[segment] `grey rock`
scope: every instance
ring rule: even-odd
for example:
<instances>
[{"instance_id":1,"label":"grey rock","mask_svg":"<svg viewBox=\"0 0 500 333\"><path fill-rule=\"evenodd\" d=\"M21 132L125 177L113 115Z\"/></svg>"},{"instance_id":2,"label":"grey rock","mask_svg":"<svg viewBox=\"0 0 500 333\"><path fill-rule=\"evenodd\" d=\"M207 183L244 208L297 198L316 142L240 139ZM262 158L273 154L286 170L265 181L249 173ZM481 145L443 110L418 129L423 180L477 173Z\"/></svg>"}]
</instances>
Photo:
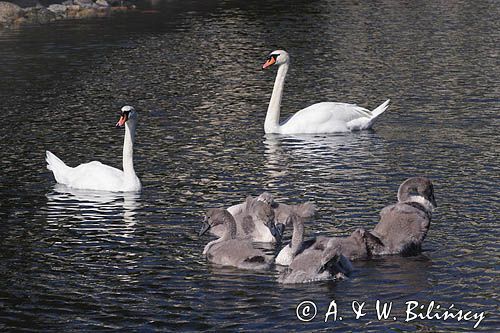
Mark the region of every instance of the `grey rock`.
<instances>
[{"instance_id":1,"label":"grey rock","mask_svg":"<svg viewBox=\"0 0 500 333\"><path fill-rule=\"evenodd\" d=\"M24 15L25 22L23 23L32 24L43 24L48 23L55 20L57 18L56 14L44 7L32 7L24 10Z\"/></svg>"},{"instance_id":2,"label":"grey rock","mask_svg":"<svg viewBox=\"0 0 500 333\"><path fill-rule=\"evenodd\" d=\"M0 2L0 25L9 25L13 23L14 21L22 15L22 8L19 6L15 4L7 2Z\"/></svg>"},{"instance_id":3,"label":"grey rock","mask_svg":"<svg viewBox=\"0 0 500 333\"><path fill-rule=\"evenodd\" d=\"M78 5L83 8L92 8L99 7L91 0L75 0L73 1L75 5Z\"/></svg>"},{"instance_id":4,"label":"grey rock","mask_svg":"<svg viewBox=\"0 0 500 333\"><path fill-rule=\"evenodd\" d=\"M52 12L56 14L65 14L67 9L67 6L59 4L51 4L47 9Z\"/></svg>"},{"instance_id":5,"label":"grey rock","mask_svg":"<svg viewBox=\"0 0 500 333\"><path fill-rule=\"evenodd\" d=\"M97 0L95 3L100 6L105 7L109 7L109 5L107 1L105 0Z\"/></svg>"}]
</instances>

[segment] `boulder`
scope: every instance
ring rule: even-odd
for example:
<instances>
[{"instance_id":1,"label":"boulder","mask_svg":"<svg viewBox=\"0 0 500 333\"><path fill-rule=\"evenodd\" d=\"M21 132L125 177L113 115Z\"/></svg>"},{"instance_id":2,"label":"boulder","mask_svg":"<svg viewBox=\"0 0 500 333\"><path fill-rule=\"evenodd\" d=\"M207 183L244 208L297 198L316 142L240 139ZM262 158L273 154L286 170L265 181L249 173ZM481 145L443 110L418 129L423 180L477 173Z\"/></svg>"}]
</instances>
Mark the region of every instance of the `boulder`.
<instances>
[{"instance_id":1,"label":"boulder","mask_svg":"<svg viewBox=\"0 0 500 333\"><path fill-rule=\"evenodd\" d=\"M68 5L67 8L66 14L68 18L76 18L78 12L80 11L81 7L77 5Z\"/></svg>"},{"instance_id":2,"label":"boulder","mask_svg":"<svg viewBox=\"0 0 500 333\"><path fill-rule=\"evenodd\" d=\"M43 24L48 23L55 20L57 18L56 14L44 7L32 7L24 10L24 12L23 16L25 20L23 23L30 24Z\"/></svg>"},{"instance_id":3,"label":"boulder","mask_svg":"<svg viewBox=\"0 0 500 333\"><path fill-rule=\"evenodd\" d=\"M91 0L75 0L72 2L76 5L78 5L83 8L94 8L99 7Z\"/></svg>"},{"instance_id":4,"label":"boulder","mask_svg":"<svg viewBox=\"0 0 500 333\"><path fill-rule=\"evenodd\" d=\"M67 6L59 4L51 4L47 9L52 12L58 15L65 15L67 8Z\"/></svg>"},{"instance_id":5,"label":"boulder","mask_svg":"<svg viewBox=\"0 0 500 333\"><path fill-rule=\"evenodd\" d=\"M15 4L7 2L0 2L0 26L6 26L10 25L15 21L21 16L22 16L22 8L19 6Z\"/></svg>"},{"instance_id":6,"label":"boulder","mask_svg":"<svg viewBox=\"0 0 500 333\"><path fill-rule=\"evenodd\" d=\"M97 17L98 15L98 13L96 9L92 8L82 8L81 10L76 13L75 18L88 18Z\"/></svg>"},{"instance_id":7,"label":"boulder","mask_svg":"<svg viewBox=\"0 0 500 333\"><path fill-rule=\"evenodd\" d=\"M109 5L107 1L105 0L97 0L95 3L100 6L103 7L109 7Z\"/></svg>"}]
</instances>

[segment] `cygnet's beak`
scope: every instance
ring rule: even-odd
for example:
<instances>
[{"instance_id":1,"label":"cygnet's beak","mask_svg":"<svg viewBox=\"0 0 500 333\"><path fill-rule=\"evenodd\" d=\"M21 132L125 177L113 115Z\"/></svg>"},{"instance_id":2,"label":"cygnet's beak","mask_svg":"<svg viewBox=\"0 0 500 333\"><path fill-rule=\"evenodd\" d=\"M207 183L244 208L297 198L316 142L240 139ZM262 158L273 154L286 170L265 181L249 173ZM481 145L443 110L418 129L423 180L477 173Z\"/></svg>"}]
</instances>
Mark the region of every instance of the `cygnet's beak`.
<instances>
[{"instance_id":1,"label":"cygnet's beak","mask_svg":"<svg viewBox=\"0 0 500 333\"><path fill-rule=\"evenodd\" d=\"M285 225L283 223L279 223L275 225L276 230L279 236L279 239L282 239L283 237L284 231L285 229Z\"/></svg>"},{"instance_id":2,"label":"cygnet's beak","mask_svg":"<svg viewBox=\"0 0 500 333\"><path fill-rule=\"evenodd\" d=\"M429 200L433 206L435 208L439 207L438 206L434 196L434 193L432 193L429 199Z\"/></svg>"},{"instance_id":3,"label":"cygnet's beak","mask_svg":"<svg viewBox=\"0 0 500 333\"><path fill-rule=\"evenodd\" d=\"M208 222L207 218L205 217L204 221L203 222L202 226L199 232L199 236L201 236L205 234L210 228L211 227L209 223Z\"/></svg>"},{"instance_id":4,"label":"cygnet's beak","mask_svg":"<svg viewBox=\"0 0 500 333\"><path fill-rule=\"evenodd\" d=\"M274 221L270 221L265 224L269 229L273 237L279 242L281 242L282 236L283 238L284 225L280 223L279 224L275 224Z\"/></svg>"}]
</instances>

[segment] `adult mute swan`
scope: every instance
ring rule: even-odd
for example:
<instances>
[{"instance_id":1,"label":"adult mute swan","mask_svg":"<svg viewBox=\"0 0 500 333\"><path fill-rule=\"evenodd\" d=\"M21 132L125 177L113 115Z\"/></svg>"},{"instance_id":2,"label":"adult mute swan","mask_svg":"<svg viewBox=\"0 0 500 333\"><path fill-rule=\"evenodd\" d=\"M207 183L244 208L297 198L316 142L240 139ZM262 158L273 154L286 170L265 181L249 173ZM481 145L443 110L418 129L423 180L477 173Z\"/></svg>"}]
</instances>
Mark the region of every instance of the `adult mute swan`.
<instances>
[{"instance_id":1,"label":"adult mute swan","mask_svg":"<svg viewBox=\"0 0 500 333\"><path fill-rule=\"evenodd\" d=\"M390 101L389 99L372 111L358 106L354 104L331 102L323 102L312 105L297 112L282 124L279 123L281 102L282 98L284 84L289 65L289 56L287 52L283 50L277 50L270 53L262 68L265 69L273 65L278 65L278 70L271 98L269 104L265 121L264 128L265 133L290 134L325 133L340 132L369 129L375 121L387 108Z\"/></svg>"},{"instance_id":2,"label":"adult mute swan","mask_svg":"<svg viewBox=\"0 0 500 333\"><path fill-rule=\"evenodd\" d=\"M137 191L141 191L141 183L135 172L133 164L133 146L138 115L133 106L124 106L121 110L121 116L115 127L121 127L125 126L125 133L123 149L123 171L109 166L97 161L86 163L73 168L68 166L60 159L49 151L46 151L47 168L52 171L57 182L77 189L97 190L121 192Z\"/></svg>"}]
</instances>

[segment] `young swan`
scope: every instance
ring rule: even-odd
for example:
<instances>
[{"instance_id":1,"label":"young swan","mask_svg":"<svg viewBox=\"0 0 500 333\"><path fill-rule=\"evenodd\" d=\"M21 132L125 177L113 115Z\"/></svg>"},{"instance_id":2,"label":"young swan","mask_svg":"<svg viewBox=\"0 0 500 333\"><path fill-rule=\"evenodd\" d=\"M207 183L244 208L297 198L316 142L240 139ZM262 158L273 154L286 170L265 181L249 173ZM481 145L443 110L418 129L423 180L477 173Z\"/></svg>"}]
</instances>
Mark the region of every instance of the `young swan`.
<instances>
[{"instance_id":1,"label":"young swan","mask_svg":"<svg viewBox=\"0 0 500 333\"><path fill-rule=\"evenodd\" d=\"M349 237L319 237L303 241L304 237L304 228L303 221L299 218L292 216L287 222L287 224L293 224L293 230L292 239L290 243L283 247L275 259L275 263L281 265L286 266L290 265L294 257L308 248L320 242L324 243L323 245L325 248L328 242L338 247L338 249L343 256L351 260L362 259L369 257L371 254L371 244L368 240L368 238L374 238L362 228L357 228Z\"/></svg>"},{"instance_id":2,"label":"young swan","mask_svg":"<svg viewBox=\"0 0 500 333\"><path fill-rule=\"evenodd\" d=\"M243 203L231 206L227 209L234 216L237 226L237 237L250 237L253 241L264 242L280 242L282 237L287 219L291 214L295 214L305 219L310 219L316 215L316 209L315 205L308 203L293 205L282 204L276 202L271 194L267 192L264 192L256 198L248 197ZM273 218L276 225L276 233L272 234L270 229L265 226L270 216L262 213L262 204L268 204L272 209ZM211 233L219 237L223 234L224 230L223 226L219 226L211 229Z\"/></svg>"},{"instance_id":3,"label":"young swan","mask_svg":"<svg viewBox=\"0 0 500 333\"><path fill-rule=\"evenodd\" d=\"M321 239L324 237L317 237L320 241L315 243L294 258L289 266L278 278L278 282L286 284L299 283L306 283L327 280L335 280L343 278L352 271L352 267L348 259L341 254L339 246L333 242Z\"/></svg>"},{"instance_id":4,"label":"young swan","mask_svg":"<svg viewBox=\"0 0 500 333\"><path fill-rule=\"evenodd\" d=\"M423 177L414 177L408 179L400 185L398 192L398 203L383 208L380 214L380 221L371 233L374 236L379 240L380 245L374 246L372 250L374 255L400 254L405 255L414 255L421 252L421 245L425 238L430 226L432 210L437 207L434 195L433 185L430 179Z\"/></svg>"},{"instance_id":5,"label":"young swan","mask_svg":"<svg viewBox=\"0 0 500 333\"><path fill-rule=\"evenodd\" d=\"M276 264L290 266L281 275L278 280L280 283L303 283L317 281L343 278L352 271L352 266L350 262L346 257L342 255L342 247L334 238L320 237L304 242L304 229L303 220L292 215L290 219L294 229L291 243L283 248L276 258Z\"/></svg>"},{"instance_id":6,"label":"young swan","mask_svg":"<svg viewBox=\"0 0 500 333\"><path fill-rule=\"evenodd\" d=\"M210 262L225 266L231 266L243 269L249 269L260 270L269 269L271 264L270 260L266 259L264 252L253 247L251 241L247 239L236 239L236 224L234 218L227 210L220 208L208 209L200 234L201 236L212 227L223 224L225 228L224 234L219 239L209 242L204 248L203 253ZM274 225L270 225L272 228Z\"/></svg>"},{"instance_id":7,"label":"young swan","mask_svg":"<svg viewBox=\"0 0 500 333\"><path fill-rule=\"evenodd\" d=\"M236 236L239 238L246 238L258 242L268 242L272 243L281 240L281 235L277 233L275 228L270 228L266 225L274 224L275 217L273 209L267 201L254 198L248 197L243 204L237 205L236 209L231 209L231 206L228 210L234 217L236 225ZM210 232L220 238L225 232L225 226L221 224L211 228Z\"/></svg>"}]
</instances>

